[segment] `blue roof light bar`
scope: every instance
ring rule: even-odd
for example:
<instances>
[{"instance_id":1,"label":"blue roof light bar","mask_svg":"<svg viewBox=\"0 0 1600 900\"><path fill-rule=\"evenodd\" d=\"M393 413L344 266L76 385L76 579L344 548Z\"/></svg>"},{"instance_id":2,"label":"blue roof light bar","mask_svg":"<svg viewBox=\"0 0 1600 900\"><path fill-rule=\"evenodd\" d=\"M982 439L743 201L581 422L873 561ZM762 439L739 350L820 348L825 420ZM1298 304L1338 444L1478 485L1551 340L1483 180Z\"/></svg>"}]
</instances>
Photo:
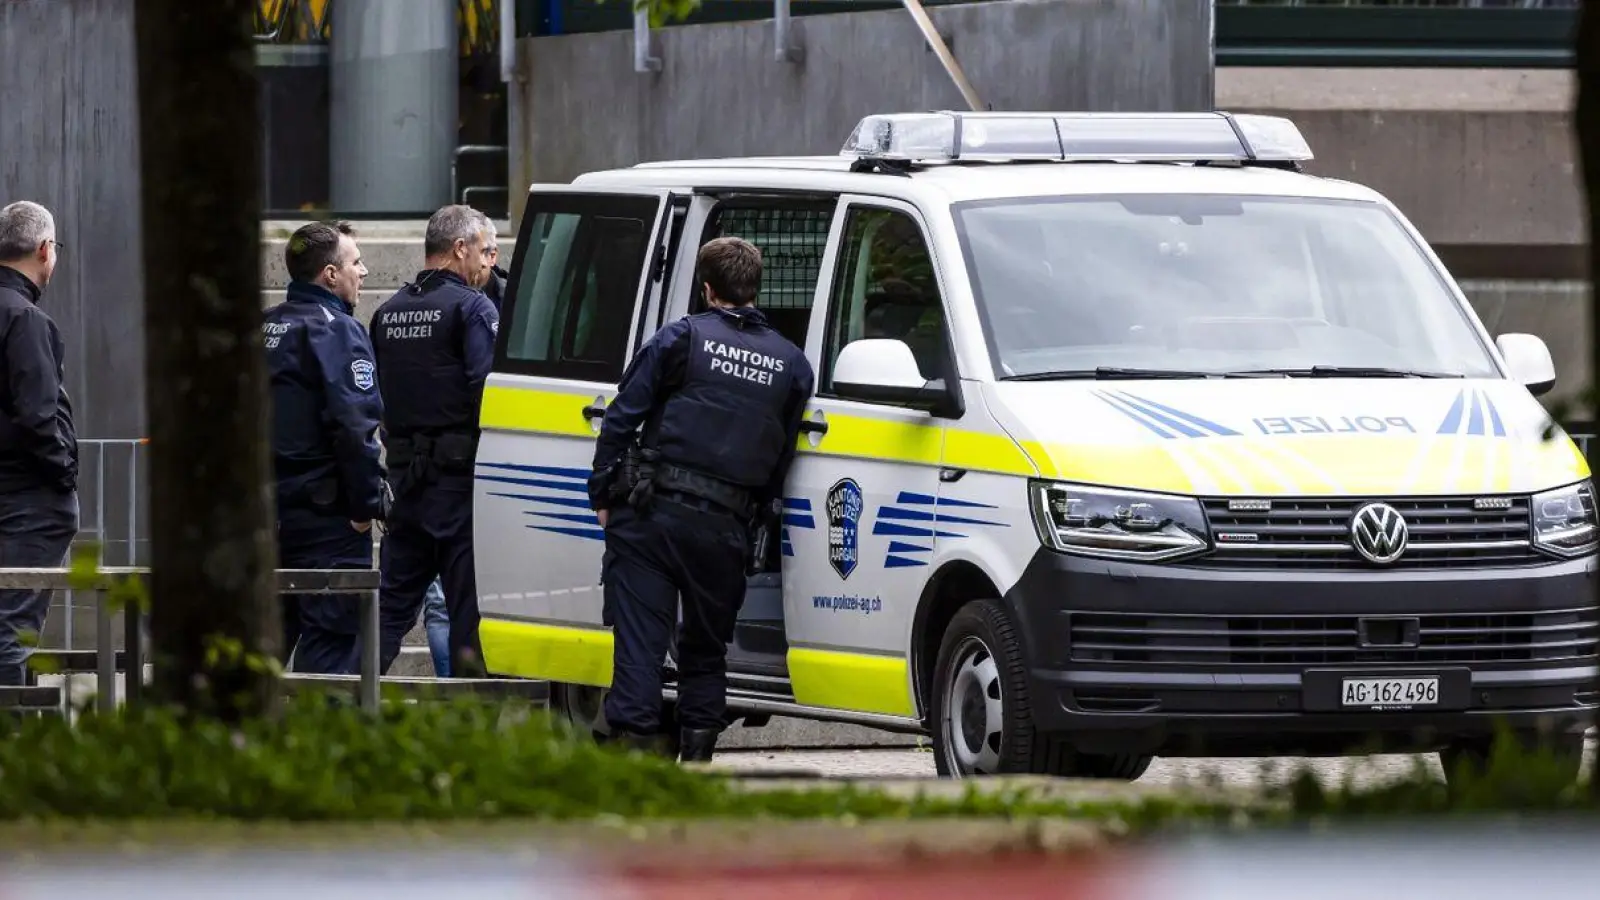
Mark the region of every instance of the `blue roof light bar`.
<instances>
[{"instance_id":1,"label":"blue roof light bar","mask_svg":"<svg viewBox=\"0 0 1600 900\"><path fill-rule=\"evenodd\" d=\"M1314 158L1306 141L1292 121L1282 117L1220 112L1192 113L1011 113L941 111L937 112L869 115L860 121L841 150L841 156L909 162L998 161L1044 160L1065 161L1108 160L1193 162L1212 161L1303 163Z\"/></svg>"}]
</instances>

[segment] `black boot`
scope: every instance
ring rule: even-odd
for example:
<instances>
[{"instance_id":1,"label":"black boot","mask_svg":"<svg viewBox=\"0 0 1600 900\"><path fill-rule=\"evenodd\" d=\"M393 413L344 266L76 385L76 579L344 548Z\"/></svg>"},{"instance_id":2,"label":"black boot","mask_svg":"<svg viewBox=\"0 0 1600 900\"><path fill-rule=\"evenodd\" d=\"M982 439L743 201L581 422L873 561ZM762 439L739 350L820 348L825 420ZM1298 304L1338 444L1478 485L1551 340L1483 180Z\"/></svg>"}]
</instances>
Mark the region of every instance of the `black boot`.
<instances>
[{"instance_id":1,"label":"black boot","mask_svg":"<svg viewBox=\"0 0 1600 900\"><path fill-rule=\"evenodd\" d=\"M708 762L712 760L715 746L720 734L720 729L697 729L683 728L681 734L680 761L685 763L696 762Z\"/></svg>"},{"instance_id":2,"label":"black boot","mask_svg":"<svg viewBox=\"0 0 1600 900\"><path fill-rule=\"evenodd\" d=\"M605 738L603 742L624 751L636 750L648 755L654 755L670 759L673 757L666 736L661 734L649 735L638 734L626 731L617 731Z\"/></svg>"}]
</instances>

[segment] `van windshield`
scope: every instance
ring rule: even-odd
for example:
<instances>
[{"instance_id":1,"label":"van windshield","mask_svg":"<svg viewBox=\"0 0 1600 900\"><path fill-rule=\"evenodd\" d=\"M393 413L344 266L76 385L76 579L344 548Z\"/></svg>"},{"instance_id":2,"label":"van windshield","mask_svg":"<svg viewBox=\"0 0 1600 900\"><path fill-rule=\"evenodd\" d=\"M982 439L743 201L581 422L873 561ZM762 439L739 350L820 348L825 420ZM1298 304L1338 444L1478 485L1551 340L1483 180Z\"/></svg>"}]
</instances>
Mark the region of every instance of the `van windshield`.
<instances>
[{"instance_id":1,"label":"van windshield","mask_svg":"<svg viewBox=\"0 0 1600 900\"><path fill-rule=\"evenodd\" d=\"M1370 202L1276 197L1140 194L973 202L955 205L956 224L999 378L1038 379L1103 376L1108 372L1190 375L1240 373L1433 375L1443 377L1499 377L1491 355L1437 271L1393 214Z\"/></svg>"}]
</instances>

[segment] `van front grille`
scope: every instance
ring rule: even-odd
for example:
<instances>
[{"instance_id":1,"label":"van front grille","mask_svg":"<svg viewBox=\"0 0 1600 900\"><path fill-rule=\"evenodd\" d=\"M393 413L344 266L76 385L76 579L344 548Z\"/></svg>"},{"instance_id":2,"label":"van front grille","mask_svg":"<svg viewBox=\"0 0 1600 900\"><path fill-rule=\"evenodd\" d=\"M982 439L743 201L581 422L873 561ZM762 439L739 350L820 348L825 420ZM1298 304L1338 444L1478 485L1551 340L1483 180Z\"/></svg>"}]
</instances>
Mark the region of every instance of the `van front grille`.
<instances>
[{"instance_id":1,"label":"van front grille","mask_svg":"<svg viewBox=\"0 0 1600 900\"><path fill-rule=\"evenodd\" d=\"M1289 666L1387 663L1441 665L1493 662L1543 662L1593 660L1600 645L1600 607L1591 607L1529 613L1430 614L1408 617L1360 616L1216 616L1115 613L1072 613L1068 625L1072 661L1203 666Z\"/></svg>"},{"instance_id":2,"label":"van front grille","mask_svg":"<svg viewBox=\"0 0 1600 900\"><path fill-rule=\"evenodd\" d=\"M1238 499L1213 498L1201 500L1217 549L1187 564L1223 568L1380 569L1357 553L1351 542L1350 522L1358 509L1372 500L1265 498L1240 503ZM1381 569L1413 569L1523 566L1549 559L1532 548L1528 497L1494 498L1503 508L1479 508L1473 497L1381 499L1406 519L1409 537L1404 555ZM1252 503L1266 509L1244 509Z\"/></svg>"}]
</instances>

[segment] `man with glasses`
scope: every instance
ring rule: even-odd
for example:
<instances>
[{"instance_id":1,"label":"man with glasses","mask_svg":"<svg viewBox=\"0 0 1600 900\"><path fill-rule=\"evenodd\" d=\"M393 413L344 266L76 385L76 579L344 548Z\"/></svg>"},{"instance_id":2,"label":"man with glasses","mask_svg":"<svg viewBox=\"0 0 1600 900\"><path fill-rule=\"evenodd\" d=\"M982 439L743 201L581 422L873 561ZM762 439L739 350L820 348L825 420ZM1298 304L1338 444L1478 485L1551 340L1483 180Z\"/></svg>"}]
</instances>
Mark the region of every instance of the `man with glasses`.
<instances>
[{"instance_id":1,"label":"man with glasses","mask_svg":"<svg viewBox=\"0 0 1600 900\"><path fill-rule=\"evenodd\" d=\"M78 447L71 404L64 385L64 343L56 324L39 306L42 291L50 282L61 250L52 213L37 203L22 200L0 208L0 371L6 379L0 398L0 567L46 568L62 565L80 524L77 491ZM0 590L0 687L27 684L28 639L41 633L53 592L45 590Z\"/></svg>"}]
</instances>

